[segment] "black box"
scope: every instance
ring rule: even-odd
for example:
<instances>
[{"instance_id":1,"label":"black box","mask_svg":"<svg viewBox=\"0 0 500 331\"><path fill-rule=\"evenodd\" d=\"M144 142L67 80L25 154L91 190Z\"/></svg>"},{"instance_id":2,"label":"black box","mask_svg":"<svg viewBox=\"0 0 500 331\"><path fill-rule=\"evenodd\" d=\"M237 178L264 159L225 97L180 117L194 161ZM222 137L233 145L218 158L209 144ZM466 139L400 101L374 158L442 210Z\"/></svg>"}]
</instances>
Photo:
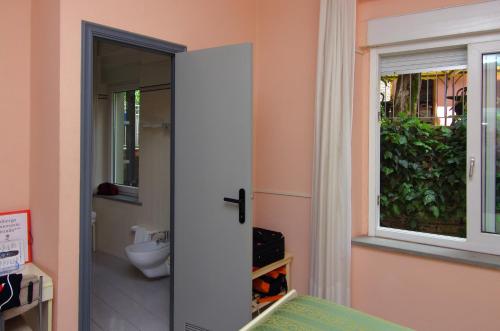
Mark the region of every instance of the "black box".
<instances>
[{"instance_id":1,"label":"black box","mask_svg":"<svg viewBox=\"0 0 500 331\"><path fill-rule=\"evenodd\" d=\"M284 258L285 249L285 239L282 233L261 228L255 227L253 229L253 267L262 267Z\"/></svg>"}]
</instances>

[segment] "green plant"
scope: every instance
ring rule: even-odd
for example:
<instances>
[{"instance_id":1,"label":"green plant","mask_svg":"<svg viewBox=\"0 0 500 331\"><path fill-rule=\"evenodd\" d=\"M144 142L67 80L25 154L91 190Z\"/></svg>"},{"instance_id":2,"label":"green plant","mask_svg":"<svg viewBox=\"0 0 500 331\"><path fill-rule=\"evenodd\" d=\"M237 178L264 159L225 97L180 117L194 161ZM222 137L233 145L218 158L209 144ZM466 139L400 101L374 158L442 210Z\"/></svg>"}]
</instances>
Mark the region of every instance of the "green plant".
<instances>
[{"instance_id":1,"label":"green plant","mask_svg":"<svg viewBox=\"0 0 500 331\"><path fill-rule=\"evenodd\" d=\"M466 117L459 118L451 127L441 126L435 126L421 121L417 118L401 113L394 119L383 118L381 122L381 169L380 180L381 184L380 207L381 223L397 220L408 230L421 230L427 226L438 223L443 224L451 223L459 225L459 231L454 235L465 236L466 203Z\"/></svg>"}]
</instances>

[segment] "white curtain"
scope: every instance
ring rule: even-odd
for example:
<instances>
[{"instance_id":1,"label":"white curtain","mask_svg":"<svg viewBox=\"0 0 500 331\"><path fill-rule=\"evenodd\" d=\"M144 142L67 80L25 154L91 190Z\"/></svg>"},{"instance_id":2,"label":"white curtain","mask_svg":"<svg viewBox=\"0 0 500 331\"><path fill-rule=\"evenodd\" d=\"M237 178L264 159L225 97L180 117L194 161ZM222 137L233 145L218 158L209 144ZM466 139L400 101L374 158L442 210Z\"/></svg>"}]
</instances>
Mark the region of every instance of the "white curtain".
<instances>
[{"instance_id":1,"label":"white curtain","mask_svg":"<svg viewBox=\"0 0 500 331\"><path fill-rule=\"evenodd\" d=\"M317 74L316 115L312 212L312 232L310 293L344 305L350 305L351 217L351 124L353 96L355 41L355 20L356 0L321 0Z\"/></svg>"}]
</instances>

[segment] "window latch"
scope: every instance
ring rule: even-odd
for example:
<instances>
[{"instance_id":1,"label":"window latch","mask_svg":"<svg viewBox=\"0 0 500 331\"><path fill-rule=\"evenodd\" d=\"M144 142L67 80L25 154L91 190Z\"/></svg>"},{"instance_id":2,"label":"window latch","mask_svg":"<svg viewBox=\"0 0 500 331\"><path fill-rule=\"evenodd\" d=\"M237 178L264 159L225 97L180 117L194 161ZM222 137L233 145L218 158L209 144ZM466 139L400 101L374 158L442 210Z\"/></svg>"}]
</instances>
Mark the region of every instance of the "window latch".
<instances>
[{"instance_id":1,"label":"window latch","mask_svg":"<svg viewBox=\"0 0 500 331\"><path fill-rule=\"evenodd\" d=\"M473 157L470 158L469 167L469 179L472 179L474 171L475 165L475 158Z\"/></svg>"}]
</instances>

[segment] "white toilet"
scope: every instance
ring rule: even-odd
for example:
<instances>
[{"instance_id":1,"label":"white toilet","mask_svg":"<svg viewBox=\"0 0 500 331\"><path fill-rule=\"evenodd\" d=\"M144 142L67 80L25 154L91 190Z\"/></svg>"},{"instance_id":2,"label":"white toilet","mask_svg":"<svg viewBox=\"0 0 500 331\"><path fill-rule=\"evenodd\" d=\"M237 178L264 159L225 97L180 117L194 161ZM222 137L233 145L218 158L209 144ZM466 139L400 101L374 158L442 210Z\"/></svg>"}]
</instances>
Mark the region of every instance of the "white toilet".
<instances>
[{"instance_id":1,"label":"white toilet","mask_svg":"<svg viewBox=\"0 0 500 331\"><path fill-rule=\"evenodd\" d=\"M170 244L168 240L151 240L154 234L158 233L158 231L150 231L140 226L135 225L131 228L134 233L134 244L128 245L125 249L126 254L131 263L141 271L147 278L156 278L170 275L170 261L169 257L170 253Z\"/></svg>"}]
</instances>

